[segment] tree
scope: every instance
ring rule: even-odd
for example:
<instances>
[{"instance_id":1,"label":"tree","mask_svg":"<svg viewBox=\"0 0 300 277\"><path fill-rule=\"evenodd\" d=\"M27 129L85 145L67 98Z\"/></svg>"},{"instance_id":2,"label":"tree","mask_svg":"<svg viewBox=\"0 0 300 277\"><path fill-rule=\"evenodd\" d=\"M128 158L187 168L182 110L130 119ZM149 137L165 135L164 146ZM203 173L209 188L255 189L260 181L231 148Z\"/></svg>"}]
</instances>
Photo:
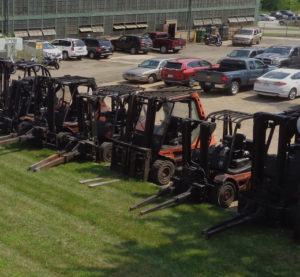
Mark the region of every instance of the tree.
<instances>
[{"instance_id":1,"label":"tree","mask_svg":"<svg viewBox=\"0 0 300 277\"><path fill-rule=\"evenodd\" d=\"M262 0L262 10L275 11L279 9L279 6L281 1L279 0Z\"/></svg>"}]
</instances>

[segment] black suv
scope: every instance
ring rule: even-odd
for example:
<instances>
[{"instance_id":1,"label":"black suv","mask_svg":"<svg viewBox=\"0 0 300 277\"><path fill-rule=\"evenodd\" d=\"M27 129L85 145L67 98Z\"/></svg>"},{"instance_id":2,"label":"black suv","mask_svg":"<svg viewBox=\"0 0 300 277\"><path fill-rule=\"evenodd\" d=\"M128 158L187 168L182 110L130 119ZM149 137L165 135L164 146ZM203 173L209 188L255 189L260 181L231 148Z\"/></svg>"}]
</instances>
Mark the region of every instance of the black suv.
<instances>
[{"instance_id":1,"label":"black suv","mask_svg":"<svg viewBox=\"0 0 300 277\"><path fill-rule=\"evenodd\" d=\"M257 55L255 58L262 60L265 64L270 65L274 65L280 67L300 68L300 46L298 45L274 45L276 46L271 46L265 50L263 54Z\"/></svg>"},{"instance_id":2,"label":"black suv","mask_svg":"<svg viewBox=\"0 0 300 277\"><path fill-rule=\"evenodd\" d=\"M87 56L92 59L101 57L108 58L111 54L112 56L112 45L110 41L110 40L103 38L99 39L93 38L85 38L83 39L82 39L85 43L87 47L88 52Z\"/></svg>"},{"instance_id":3,"label":"black suv","mask_svg":"<svg viewBox=\"0 0 300 277\"><path fill-rule=\"evenodd\" d=\"M127 35L119 38L120 39L111 40L112 44L113 44L114 50L121 50L130 51L131 54L135 54L140 52L140 51L146 54L152 49L152 40L148 37L139 36L131 35Z\"/></svg>"}]
</instances>

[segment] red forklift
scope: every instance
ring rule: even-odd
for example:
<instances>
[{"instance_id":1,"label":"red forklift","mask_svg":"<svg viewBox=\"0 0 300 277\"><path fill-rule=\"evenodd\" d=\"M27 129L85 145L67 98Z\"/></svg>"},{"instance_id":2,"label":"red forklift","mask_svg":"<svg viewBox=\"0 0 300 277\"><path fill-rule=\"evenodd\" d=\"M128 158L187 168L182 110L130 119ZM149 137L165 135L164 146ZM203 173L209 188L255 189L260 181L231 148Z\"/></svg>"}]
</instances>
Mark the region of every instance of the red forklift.
<instances>
[{"instance_id":1,"label":"red forklift","mask_svg":"<svg viewBox=\"0 0 300 277\"><path fill-rule=\"evenodd\" d=\"M201 121L186 119L182 119L183 141L183 170L176 172L172 179L173 184L161 190L156 194L135 205L129 209L132 210L145 205L159 198L171 195L169 199L140 213L142 215L146 214L175 203L177 204L189 199L196 202L212 202L222 207L229 207L237 198L239 191L248 189L247 185L249 182L251 171L251 159L252 141L246 138L246 136L237 132L241 127L242 123L253 118L252 114L227 110L224 110L212 113L205 119ZM218 120L223 131L221 143L217 145L211 145L213 134L217 126ZM195 129L199 133L198 140L194 149L191 146L191 136Z\"/></svg>"}]
</instances>

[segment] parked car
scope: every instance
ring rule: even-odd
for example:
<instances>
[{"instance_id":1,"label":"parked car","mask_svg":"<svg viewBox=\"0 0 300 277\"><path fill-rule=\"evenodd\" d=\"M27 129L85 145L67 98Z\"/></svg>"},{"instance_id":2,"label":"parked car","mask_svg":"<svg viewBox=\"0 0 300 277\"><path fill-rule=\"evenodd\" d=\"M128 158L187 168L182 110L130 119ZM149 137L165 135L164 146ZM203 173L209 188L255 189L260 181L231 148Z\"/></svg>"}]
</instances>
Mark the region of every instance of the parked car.
<instances>
[{"instance_id":1,"label":"parked car","mask_svg":"<svg viewBox=\"0 0 300 277\"><path fill-rule=\"evenodd\" d=\"M280 13L288 17L292 17L296 15L295 13L289 10L281 10Z\"/></svg>"},{"instance_id":2,"label":"parked car","mask_svg":"<svg viewBox=\"0 0 300 277\"><path fill-rule=\"evenodd\" d=\"M186 47L186 41L185 39L177 38L170 38L167 32L149 32L144 35L147 36L152 40L153 48L161 49L160 50L160 52L164 54L171 50L175 53L177 53L185 47Z\"/></svg>"},{"instance_id":3,"label":"parked car","mask_svg":"<svg viewBox=\"0 0 300 277\"><path fill-rule=\"evenodd\" d=\"M270 16L274 17L278 20L289 17L287 16L282 14L281 12L277 11L278 12L274 12L270 13Z\"/></svg>"},{"instance_id":4,"label":"parked car","mask_svg":"<svg viewBox=\"0 0 300 277\"><path fill-rule=\"evenodd\" d=\"M276 20L276 17L270 16L272 15L264 14L260 14L259 17L259 21L272 21Z\"/></svg>"},{"instance_id":5,"label":"parked car","mask_svg":"<svg viewBox=\"0 0 300 277\"><path fill-rule=\"evenodd\" d=\"M162 69L167 63L168 59L149 59L144 61L135 68L130 69L124 72L123 77L125 80L132 81L144 82L153 83L157 81L161 80L161 75Z\"/></svg>"},{"instance_id":6,"label":"parked car","mask_svg":"<svg viewBox=\"0 0 300 277\"><path fill-rule=\"evenodd\" d=\"M196 58L181 58L177 59L169 60L165 66L162 71L162 79L165 83L167 85L177 84L181 84L186 85L192 88L195 84L196 71L208 69L212 68L216 68L220 65L214 65L207 61L202 59Z\"/></svg>"},{"instance_id":7,"label":"parked car","mask_svg":"<svg viewBox=\"0 0 300 277\"><path fill-rule=\"evenodd\" d=\"M57 59L60 60L62 59L62 51L59 49L55 47L50 43L48 41L34 40L24 40L24 51L29 54L33 57L37 57L40 52L43 58Z\"/></svg>"},{"instance_id":8,"label":"parked car","mask_svg":"<svg viewBox=\"0 0 300 277\"><path fill-rule=\"evenodd\" d=\"M255 43L258 44L259 44L262 38L262 34L260 29L255 27L251 28L245 28L241 29L234 35L232 39L232 43L233 45L242 44L250 45L250 46Z\"/></svg>"},{"instance_id":9,"label":"parked car","mask_svg":"<svg viewBox=\"0 0 300 277\"><path fill-rule=\"evenodd\" d=\"M264 53L257 56L255 57L261 60L266 64L270 65L275 65L279 67L285 67L300 68L300 46L298 45L278 45L274 46L270 46L270 47L266 49Z\"/></svg>"},{"instance_id":10,"label":"parked car","mask_svg":"<svg viewBox=\"0 0 300 277\"><path fill-rule=\"evenodd\" d=\"M53 45L58 48L62 51L63 59L66 60L69 58L71 58L75 57L80 60L82 57L87 55L88 54L86 45L85 44L82 40L78 39L70 38L67 38L63 39L57 39L52 42Z\"/></svg>"},{"instance_id":11,"label":"parked car","mask_svg":"<svg viewBox=\"0 0 300 277\"><path fill-rule=\"evenodd\" d=\"M218 89L227 90L230 95L234 95L238 93L241 86L253 85L256 79L261 76L267 72L276 68L277 67L265 65L262 61L251 58L243 59L230 58L222 60L220 64L219 68L216 68L207 70L197 71L196 81L200 83L201 88L206 92L208 92L212 89Z\"/></svg>"},{"instance_id":12,"label":"parked car","mask_svg":"<svg viewBox=\"0 0 300 277\"><path fill-rule=\"evenodd\" d=\"M147 54L152 48L152 42L150 38L149 37L133 35L127 35L121 37L117 39L111 40L111 42L113 46L113 50L119 50L130 51L131 54L135 54L141 52L145 54Z\"/></svg>"},{"instance_id":13,"label":"parked car","mask_svg":"<svg viewBox=\"0 0 300 277\"><path fill-rule=\"evenodd\" d=\"M83 42L86 44L88 53L87 56L92 59L97 58L102 58L100 57L108 58L111 54L112 56L112 45L110 41L110 40L103 38L99 39L93 38L82 38Z\"/></svg>"},{"instance_id":14,"label":"parked car","mask_svg":"<svg viewBox=\"0 0 300 277\"><path fill-rule=\"evenodd\" d=\"M300 71L295 69L281 68L267 73L257 79L254 86L254 90L261 95L274 96L286 98L290 100L294 99L300 95Z\"/></svg>"},{"instance_id":15,"label":"parked car","mask_svg":"<svg viewBox=\"0 0 300 277\"><path fill-rule=\"evenodd\" d=\"M230 54L227 55L227 57L234 58L253 58L258 55L263 53L266 49L265 47L243 47L245 48L237 49L233 50Z\"/></svg>"}]
</instances>

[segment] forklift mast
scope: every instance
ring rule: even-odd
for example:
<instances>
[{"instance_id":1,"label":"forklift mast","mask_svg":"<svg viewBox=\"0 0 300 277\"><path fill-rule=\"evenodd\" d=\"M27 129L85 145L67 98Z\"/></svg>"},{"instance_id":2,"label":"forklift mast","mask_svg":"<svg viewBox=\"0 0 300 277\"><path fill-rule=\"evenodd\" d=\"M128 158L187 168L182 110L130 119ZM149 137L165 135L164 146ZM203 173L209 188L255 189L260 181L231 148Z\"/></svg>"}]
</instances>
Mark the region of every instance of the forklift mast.
<instances>
[{"instance_id":1,"label":"forklift mast","mask_svg":"<svg viewBox=\"0 0 300 277\"><path fill-rule=\"evenodd\" d=\"M300 146L299 142L300 120L300 110L295 110L277 114L273 114L261 112L254 115L253 141L251 186L250 190L240 193L238 207L238 213L223 221L203 230L202 233L207 237L248 222L254 222L276 227L281 226L293 227L296 241L300 244L300 173L299 169L300 159ZM270 154L269 152L272 140L277 148L275 154ZM275 141L275 129L278 130L278 140Z\"/></svg>"}]
</instances>

